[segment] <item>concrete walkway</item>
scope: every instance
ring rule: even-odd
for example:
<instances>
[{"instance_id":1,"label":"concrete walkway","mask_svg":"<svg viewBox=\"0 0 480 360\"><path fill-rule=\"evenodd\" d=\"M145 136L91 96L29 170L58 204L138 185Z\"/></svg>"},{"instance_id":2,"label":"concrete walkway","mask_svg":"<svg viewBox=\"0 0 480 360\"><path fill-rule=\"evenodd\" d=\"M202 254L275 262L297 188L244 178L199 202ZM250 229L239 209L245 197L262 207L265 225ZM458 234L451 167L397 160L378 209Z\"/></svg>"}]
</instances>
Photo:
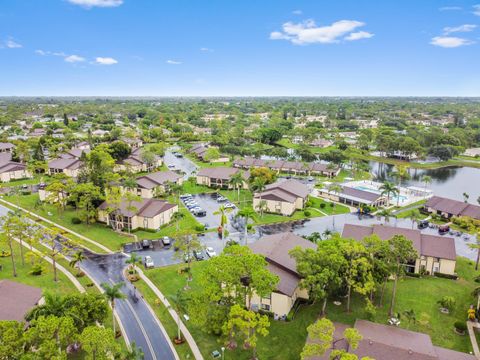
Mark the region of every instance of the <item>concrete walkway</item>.
<instances>
[{"instance_id":1,"label":"concrete walkway","mask_svg":"<svg viewBox=\"0 0 480 360\"><path fill-rule=\"evenodd\" d=\"M480 324L475 322L469 321L467 321L467 327L470 339L475 357L480 360L480 352L478 344L476 339L475 332L475 327L479 332L480 330Z\"/></svg>"},{"instance_id":2,"label":"concrete walkway","mask_svg":"<svg viewBox=\"0 0 480 360\"><path fill-rule=\"evenodd\" d=\"M62 273L66 275L69 280L73 283L80 293L84 293L87 291L86 290L83 286L73 274L64 267L57 262L56 265L57 270L61 271ZM22 245L26 248L31 251L32 251L37 254L43 259L53 265L53 261L49 256L45 255L40 251L37 249L33 247L31 248L24 245ZM17 241L20 245L20 241L17 239L14 240Z\"/></svg>"},{"instance_id":3,"label":"concrete walkway","mask_svg":"<svg viewBox=\"0 0 480 360\"><path fill-rule=\"evenodd\" d=\"M107 253L111 254L113 251L101 244L69 229L50 220L38 215L37 214L16 205L4 200L5 199L0 199L0 203L1 202L15 208L20 210L30 215L47 223L56 227L88 242L94 245L103 250Z\"/></svg>"},{"instance_id":4,"label":"concrete walkway","mask_svg":"<svg viewBox=\"0 0 480 360\"><path fill-rule=\"evenodd\" d=\"M137 267L137 270L140 275L141 279L145 282L165 306L174 320L177 321L179 315L176 312L172 307L167 299L149 278L145 275L141 269ZM189 345L196 360L202 360L204 359L193 337L181 319L180 322L180 329L185 339Z\"/></svg>"}]
</instances>

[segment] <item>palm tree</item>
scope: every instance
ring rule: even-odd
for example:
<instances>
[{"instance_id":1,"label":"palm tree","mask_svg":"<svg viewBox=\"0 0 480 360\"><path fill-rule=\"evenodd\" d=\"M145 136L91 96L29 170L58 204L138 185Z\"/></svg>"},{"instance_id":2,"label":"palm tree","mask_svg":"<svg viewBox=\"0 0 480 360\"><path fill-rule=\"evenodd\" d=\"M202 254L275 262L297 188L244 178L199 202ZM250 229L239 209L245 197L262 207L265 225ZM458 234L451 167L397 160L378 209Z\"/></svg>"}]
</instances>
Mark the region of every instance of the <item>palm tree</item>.
<instances>
[{"instance_id":1,"label":"palm tree","mask_svg":"<svg viewBox=\"0 0 480 360\"><path fill-rule=\"evenodd\" d=\"M397 169L394 175L398 180L398 193L397 195L399 195L401 186L402 184L402 180L407 179L410 177L408 170L408 167L405 165L397 165L396 168ZM397 208L399 205L399 201L400 197L398 196L397 197Z\"/></svg>"},{"instance_id":2,"label":"palm tree","mask_svg":"<svg viewBox=\"0 0 480 360\"><path fill-rule=\"evenodd\" d=\"M127 297L122 293L120 289L123 285L123 282L120 282L111 286L107 283L102 283L101 286L104 290L104 294L108 301L110 302L112 309L113 331L115 335L116 333L115 318L115 300L119 299L123 299Z\"/></svg>"},{"instance_id":3,"label":"palm tree","mask_svg":"<svg viewBox=\"0 0 480 360\"><path fill-rule=\"evenodd\" d=\"M414 310L412 309L409 310L405 310L403 313L403 315L407 318L408 322L409 326L410 325L411 321L414 325L416 321L416 316ZM408 325L407 328L409 327Z\"/></svg>"},{"instance_id":4,"label":"palm tree","mask_svg":"<svg viewBox=\"0 0 480 360\"><path fill-rule=\"evenodd\" d=\"M231 211L231 209L227 208L225 208L222 204L217 211L213 213L216 215L220 215L220 224L222 231L222 237L223 247L225 244L225 229L228 222L228 218L227 213Z\"/></svg>"},{"instance_id":5,"label":"palm tree","mask_svg":"<svg viewBox=\"0 0 480 360\"><path fill-rule=\"evenodd\" d=\"M184 214L179 211L176 211L172 216L172 221L175 221L176 223L176 232L178 235L179 229L179 222L184 216Z\"/></svg>"},{"instance_id":6,"label":"palm tree","mask_svg":"<svg viewBox=\"0 0 480 360\"><path fill-rule=\"evenodd\" d=\"M387 197L387 207L391 206L390 205L390 199L392 195L398 195L399 192L397 187L392 183L387 181L388 182L384 182L380 188L382 197L384 195L388 196Z\"/></svg>"},{"instance_id":7,"label":"palm tree","mask_svg":"<svg viewBox=\"0 0 480 360\"><path fill-rule=\"evenodd\" d=\"M342 190L342 187L337 183L332 183L328 185L328 191L335 194L339 194ZM335 201L332 200L331 204L332 210L332 226L334 230L335 228Z\"/></svg>"},{"instance_id":8,"label":"palm tree","mask_svg":"<svg viewBox=\"0 0 480 360\"><path fill-rule=\"evenodd\" d=\"M239 216L243 217L245 221L244 232L244 237L245 245L247 245L247 239L248 223L249 219L252 219L255 214L255 212L253 208L249 207L244 207L243 209L238 212L238 216Z\"/></svg>"},{"instance_id":9,"label":"palm tree","mask_svg":"<svg viewBox=\"0 0 480 360\"><path fill-rule=\"evenodd\" d=\"M237 190L237 199L239 203L240 201L240 190L244 183L243 172L244 171L238 171L230 177L229 184L230 185L235 189Z\"/></svg>"},{"instance_id":10,"label":"palm tree","mask_svg":"<svg viewBox=\"0 0 480 360\"><path fill-rule=\"evenodd\" d=\"M420 220L422 216L421 215L420 211L417 209L412 209L408 214L408 216L412 222L412 229L414 228L414 224Z\"/></svg>"},{"instance_id":11,"label":"palm tree","mask_svg":"<svg viewBox=\"0 0 480 360\"><path fill-rule=\"evenodd\" d=\"M126 260L126 263L129 264L130 269L133 269L136 265L141 263L142 259L141 256L138 255L134 252L133 252L128 260Z\"/></svg>"},{"instance_id":12,"label":"palm tree","mask_svg":"<svg viewBox=\"0 0 480 360\"><path fill-rule=\"evenodd\" d=\"M426 190L428 185L431 184L432 180L431 176L425 175L421 178L421 180L424 184L425 195L426 197Z\"/></svg>"},{"instance_id":13,"label":"palm tree","mask_svg":"<svg viewBox=\"0 0 480 360\"><path fill-rule=\"evenodd\" d=\"M30 321L36 319L41 316L48 316L53 315L59 317L65 316L65 310L66 298L56 293L45 292L44 296L44 300L43 304L33 307L25 316L25 320Z\"/></svg>"},{"instance_id":14,"label":"palm tree","mask_svg":"<svg viewBox=\"0 0 480 360\"><path fill-rule=\"evenodd\" d=\"M143 360L144 358L144 354L143 350L139 347L137 346L135 342L132 342L131 347L131 349L126 351L123 357L124 360Z\"/></svg>"},{"instance_id":15,"label":"palm tree","mask_svg":"<svg viewBox=\"0 0 480 360\"><path fill-rule=\"evenodd\" d=\"M477 251L477 256L476 261L475 270L478 270L478 267L480 259L480 233L477 233L476 238L475 236L476 242L477 243L472 244L468 244L468 247L472 249L476 249Z\"/></svg>"},{"instance_id":16,"label":"palm tree","mask_svg":"<svg viewBox=\"0 0 480 360\"><path fill-rule=\"evenodd\" d=\"M253 181L251 185L252 189L257 192L259 193L259 203L262 203L262 197L261 199L262 191L266 190L265 189L265 181L263 178L257 177L253 180ZM263 218L263 211L261 211L261 215Z\"/></svg>"},{"instance_id":17,"label":"palm tree","mask_svg":"<svg viewBox=\"0 0 480 360\"><path fill-rule=\"evenodd\" d=\"M73 268L77 267L77 276L80 275L80 266L79 266L82 262L82 261L86 259L86 258L83 253L83 251L79 250L80 251L76 251L74 255L72 257L71 261L69 262L69 266Z\"/></svg>"}]
</instances>

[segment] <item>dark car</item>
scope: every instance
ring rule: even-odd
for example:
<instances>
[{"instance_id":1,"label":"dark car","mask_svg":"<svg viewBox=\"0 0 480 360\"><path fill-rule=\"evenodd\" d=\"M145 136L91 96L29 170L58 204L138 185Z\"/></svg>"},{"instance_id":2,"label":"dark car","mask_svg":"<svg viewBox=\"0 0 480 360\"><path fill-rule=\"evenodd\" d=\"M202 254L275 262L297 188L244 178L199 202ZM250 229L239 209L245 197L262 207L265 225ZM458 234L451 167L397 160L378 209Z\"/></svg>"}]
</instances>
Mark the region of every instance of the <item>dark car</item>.
<instances>
[{"instance_id":1,"label":"dark car","mask_svg":"<svg viewBox=\"0 0 480 360\"><path fill-rule=\"evenodd\" d=\"M201 250L199 251L194 251L194 256L197 261L201 261L205 259L205 257L202 251Z\"/></svg>"},{"instance_id":2,"label":"dark car","mask_svg":"<svg viewBox=\"0 0 480 360\"><path fill-rule=\"evenodd\" d=\"M151 240L150 240L144 239L146 240L142 240L142 247L145 248L153 248L153 244Z\"/></svg>"},{"instance_id":3,"label":"dark car","mask_svg":"<svg viewBox=\"0 0 480 360\"><path fill-rule=\"evenodd\" d=\"M440 227L439 225L438 231L440 235L443 235L449 232L450 230L450 229L449 225L441 225Z\"/></svg>"},{"instance_id":4,"label":"dark car","mask_svg":"<svg viewBox=\"0 0 480 360\"><path fill-rule=\"evenodd\" d=\"M417 224L418 229L423 229L428 228L429 224L429 221L427 220L421 220L418 224L418 226Z\"/></svg>"}]
</instances>

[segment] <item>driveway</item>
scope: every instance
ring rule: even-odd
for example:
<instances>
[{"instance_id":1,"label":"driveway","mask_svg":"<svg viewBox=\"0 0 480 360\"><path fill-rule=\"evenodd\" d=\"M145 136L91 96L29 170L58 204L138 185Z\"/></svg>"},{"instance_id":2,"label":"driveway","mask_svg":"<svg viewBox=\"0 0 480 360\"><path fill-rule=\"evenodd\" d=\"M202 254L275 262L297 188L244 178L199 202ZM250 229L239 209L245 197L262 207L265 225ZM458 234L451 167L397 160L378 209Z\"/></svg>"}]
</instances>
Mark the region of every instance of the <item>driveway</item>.
<instances>
[{"instance_id":1,"label":"driveway","mask_svg":"<svg viewBox=\"0 0 480 360\"><path fill-rule=\"evenodd\" d=\"M192 176L196 172L198 168L196 164L187 158L186 157L178 158L174 155L173 156L173 151L180 149L177 147L171 147L165 151L164 159L164 163L168 166L169 165L175 165L175 169L183 172L185 180Z\"/></svg>"}]
</instances>

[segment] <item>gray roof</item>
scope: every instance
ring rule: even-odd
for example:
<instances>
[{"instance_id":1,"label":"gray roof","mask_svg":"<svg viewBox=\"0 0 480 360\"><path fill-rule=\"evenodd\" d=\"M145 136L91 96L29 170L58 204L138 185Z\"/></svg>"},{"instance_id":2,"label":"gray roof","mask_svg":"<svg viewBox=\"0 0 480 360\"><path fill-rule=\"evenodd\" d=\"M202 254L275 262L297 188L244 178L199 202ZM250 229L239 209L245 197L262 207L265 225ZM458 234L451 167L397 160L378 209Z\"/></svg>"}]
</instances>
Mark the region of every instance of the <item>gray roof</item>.
<instances>
[{"instance_id":1,"label":"gray roof","mask_svg":"<svg viewBox=\"0 0 480 360\"><path fill-rule=\"evenodd\" d=\"M26 314L31 308L35 306L42 297L42 289L26 285L16 282L8 280L0 280L0 320L8 320L23 321Z\"/></svg>"},{"instance_id":2,"label":"gray roof","mask_svg":"<svg viewBox=\"0 0 480 360\"><path fill-rule=\"evenodd\" d=\"M415 248L420 255L440 258L452 260L456 260L456 252L454 239L450 237L423 234L418 230L380 225L366 226L350 224L345 224L342 234L343 237L348 238L352 238L356 240L360 240L367 236L374 234L378 236L383 240L387 240L396 235L402 235L411 240Z\"/></svg>"},{"instance_id":3,"label":"gray roof","mask_svg":"<svg viewBox=\"0 0 480 360\"><path fill-rule=\"evenodd\" d=\"M11 143L7 142L0 142L0 150L11 149L15 147L16 146Z\"/></svg>"},{"instance_id":4,"label":"gray roof","mask_svg":"<svg viewBox=\"0 0 480 360\"><path fill-rule=\"evenodd\" d=\"M254 253L263 255L269 264L269 270L279 276L280 280L276 290L290 296L294 292L298 285L300 278L296 268L296 260L290 256L289 251L298 246L305 248L315 249L316 245L310 241L306 240L301 237L290 232L286 232L265 236L249 246Z\"/></svg>"},{"instance_id":5,"label":"gray roof","mask_svg":"<svg viewBox=\"0 0 480 360\"><path fill-rule=\"evenodd\" d=\"M480 206L475 205L456 200L441 197L437 196L433 196L426 202L425 207L430 208L456 216L468 216L476 219L480 219Z\"/></svg>"},{"instance_id":6,"label":"gray roof","mask_svg":"<svg viewBox=\"0 0 480 360\"><path fill-rule=\"evenodd\" d=\"M294 202L298 198L304 199L308 196L309 192L308 187L304 184L294 179L290 179L281 181L283 180L277 182L273 184L267 185L264 191L260 193L254 193L256 198L262 197L262 199L267 199L272 198L288 202Z\"/></svg>"},{"instance_id":7,"label":"gray roof","mask_svg":"<svg viewBox=\"0 0 480 360\"><path fill-rule=\"evenodd\" d=\"M353 197L365 200L372 202L374 202L383 196L377 193L366 191L345 186L343 186L342 189L342 193L351 197Z\"/></svg>"},{"instance_id":8,"label":"gray roof","mask_svg":"<svg viewBox=\"0 0 480 360\"><path fill-rule=\"evenodd\" d=\"M176 183L182 176L172 171L168 170L169 171L161 171L145 175L137 178L137 185L142 188L147 189L152 189L160 185L170 182Z\"/></svg>"},{"instance_id":9,"label":"gray roof","mask_svg":"<svg viewBox=\"0 0 480 360\"><path fill-rule=\"evenodd\" d=\"M169 203L163 200L153 199L145 199L143 198L139 201L133 201L130 203L127 201L122 201L118 209L121 215L128 217L132 217L136 215L148 218L152 218L161 213L173 208L177 206L177 205ZM105 210L111 206L105 201L100 205L99 210Z\"/></svg>"},{"instance_id":10,"label":"gray roof","mask_svg":"<svg viewBox=\"0 0 480 360\"><path fill-rule=\"evenodd\" d=\"M48 167L52 169L62 169L60 170L68 169L73 170L78 169L83 166L83 162L75 158L71 159L58 158L53 160L48 163Z\"/></svg>"},{"instance_id":11,"label":"gray roof","mask_svg":"<svg viewBox=\"0 0 480 360\"><path fill-rule=\"evenodd\" d=\"M198 171L197 176L201 176L205 177L225 180L229 180L232 176L240 171L238 168L228 167L215 167L211 168L203 168ZM250 176L248 171L242 171L244 179L247 180Z\"/></svg>"}]
</instances>

